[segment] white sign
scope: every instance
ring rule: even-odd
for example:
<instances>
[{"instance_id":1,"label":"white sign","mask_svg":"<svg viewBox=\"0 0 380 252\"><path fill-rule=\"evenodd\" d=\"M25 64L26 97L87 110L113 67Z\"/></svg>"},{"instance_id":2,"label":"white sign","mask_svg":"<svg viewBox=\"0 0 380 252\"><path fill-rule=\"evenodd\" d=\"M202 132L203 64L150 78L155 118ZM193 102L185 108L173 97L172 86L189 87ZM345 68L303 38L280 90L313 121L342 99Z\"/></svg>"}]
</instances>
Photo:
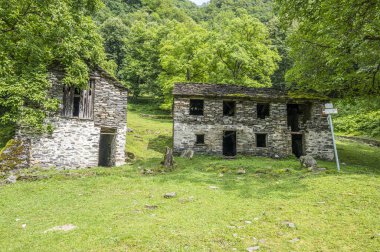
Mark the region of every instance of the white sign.
<instances>
[{"instance_id":1,"label":"white sign","mask_svg":"<svg viewBox=\"0 0 380 252\"><path fill-rule=\"evenodd\" d=\"M323 110L323 114L327 115L332 114L337 114L338 112L338 110L333 108L325 108L327 109Z\"/></svg>"},{"instance_id":2,"label":"white sign","mask_svg":"<svg viewBox=\"0 0 380 252\"><path fill-rule=\"evenodd\" d=\"M331 103L326 103L325 106L326 109L333 109L333 104Z\"/></svg>"}]
</instances>

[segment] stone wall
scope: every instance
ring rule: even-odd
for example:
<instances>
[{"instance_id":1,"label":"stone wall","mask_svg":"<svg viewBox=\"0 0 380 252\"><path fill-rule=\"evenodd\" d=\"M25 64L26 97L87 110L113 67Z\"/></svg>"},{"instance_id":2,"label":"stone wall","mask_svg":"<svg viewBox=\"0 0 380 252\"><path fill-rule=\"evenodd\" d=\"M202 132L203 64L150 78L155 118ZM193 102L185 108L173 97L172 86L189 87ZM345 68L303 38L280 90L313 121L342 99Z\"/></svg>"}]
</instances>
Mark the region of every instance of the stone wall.
<instances>
[{"instance_id":1,"label":"stone wall","mask_svg":"<svg viewBox=\"0 0 380 252\"><path fill-rule=\"evenodd\" d=\"M180 96L176 96L174 100L173 112L174 128L173 136L174 140L174 151L178 153L186 149L191 149L197 152L217 154L221 155L223 150L223 131L236 131L237 137L236 145L238 154L246 154L275 157L274 156L284 157L292 154L291 135L291 131L287 124L287 105L286 101L267 101L270 105L270 115L264 119L257 118L257 101L252 99L234 98L228 99L236 101L236 111L235 116L229 117L223 116L223 100L229 100L227 99L209 97L204 99L204 112L203 116L189 115L190 97ZM305 154L310 154L318 158L329 159L333 157L332 141L326 118L321 115L322 107L322 103L316 103L311 106L311 115L309 121L300 120L300 133L303 134L304 142L304 150ZM256 147L256 134L263 134L267 134L267 147ZM196 134L205 134L205 143L200 145L196 143ZM265 103L261 99L259 103Z\"/></svg>"},{"instance_id":2,"label":"stone wall","mask_svg":"<svg viewBox=\"0 0 380 252\"><path fill-rule=\"evenodd\" d=\"M25 142L30 141L30 160L29 162L31 166L67 168L93 167L98 165L99 151L99 144L101 128L111 128L116 130L116 143L114 155L115 165L121 165L125 163L125 150L127 125L126 121L127 107L127 90L119 86L114 79L108 77L99 71L94 71L91 76L95 81L94 119L82 119L75 117L61 117L63 106L59 110L45 121L53 126L53 132L44 134L34 135L19 131L17 137ZM61 105L63 100L63 86L62 79L64 75L62 71L51 71L50 78L52 85L49 95L59 100Z\"/></svg>"}]
</instances>

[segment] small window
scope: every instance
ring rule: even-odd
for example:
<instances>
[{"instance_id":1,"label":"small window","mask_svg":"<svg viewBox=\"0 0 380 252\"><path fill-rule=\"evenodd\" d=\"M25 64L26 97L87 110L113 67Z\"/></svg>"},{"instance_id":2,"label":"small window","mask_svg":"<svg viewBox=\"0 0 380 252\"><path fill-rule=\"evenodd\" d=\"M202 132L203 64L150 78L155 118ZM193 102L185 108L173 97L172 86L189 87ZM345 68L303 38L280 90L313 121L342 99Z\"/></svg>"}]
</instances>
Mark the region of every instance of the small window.
<instances>
[{"instance_id":1,"label":"small window","mask_svg":"<svg viewBox=\"0 0 380 252\"><path fill-rule=\"evenodd\" d=\"M267 147L267 134L256 134L256 147Z\"/></svg>"},{"instance_id":2,"label":"small window","mask_svg":"<svg viewBox=\"0 0 380 252\"><path fill-rule=\"evenodd\" d=\"M199 99L191 99L190 102L190 115L203 115L204 105L204 101Z\"/></svg>"},{"instance_id":3,"label":"small window","mask_svg":"<svg viewBox=\"0 0 380 252\"><path fill-rule=\"evenodd\" d=\"M197 134L196 137L196 144L204 144L204 134Z\"/></svg>"},{"instance_id":4,"label":"small window","mask_svg":"<svg viewBox=\"0 0 380 252\"><path fill-rule=\"evenodd\" d=\"M257 118L262 119L264 119L269 116L270 106L268 103L258 103L257 106Z\"/></svg>"},{"instance_id":5,"label":"small window","mask_svg":"<svg viewBox=\"0 0 380 252\"><path fill-rule=\"evenodd\" d=\"M223 101L223 116L234 116L235 114L236 106L236 102L234 101Z\"/></svg>"},{"instance_id":6,"label":"small window","mask_svg":"<svg viewBox=\"0 0 380 252\"><path fill-rule=\"evenodd\" d=\"M81 90L77 88L76 87L74 91L73 108L73 115L71 116L75 117L79 117L80 106L81 98L81 94L80 96Z\"/></svg>"}]
</instances>

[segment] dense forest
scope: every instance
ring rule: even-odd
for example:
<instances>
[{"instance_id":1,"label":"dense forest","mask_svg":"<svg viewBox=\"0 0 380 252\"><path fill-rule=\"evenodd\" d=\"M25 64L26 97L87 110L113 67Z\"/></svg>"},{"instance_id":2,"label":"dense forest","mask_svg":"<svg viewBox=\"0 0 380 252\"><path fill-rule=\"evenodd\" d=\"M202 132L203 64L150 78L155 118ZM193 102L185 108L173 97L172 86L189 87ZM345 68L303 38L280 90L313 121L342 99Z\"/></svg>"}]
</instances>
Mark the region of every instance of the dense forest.
<instances>
[{"instance_id":1,"label":"dense forest","mask_svg":"<svg viewBox=\"0 0 380 252\"><path fill-rule=\"evenodd\" d=\"M334 98L352 99L356 97L371 104L372 121L371 132L378 131L379 115L378 100L371 98L380 95L380 2L376 0L359 1L347 0L344 5L338 0L314 1L288 0L212 0L200 7L187 0L21 0L0 1L0 123L4 126L17 122L39 128L48 113L58 108L57 100L45 98L49 87L47 76L49 66L60 63L66 71L65 84L85 88L91 66L99 65L115 76L129 88L132 97L149 96L163 98L161 108L169 109L171 105L171 90L175 82L230 83L255 87L273 86L277 88L319 92Z\"/></svg>"}]
</instances>

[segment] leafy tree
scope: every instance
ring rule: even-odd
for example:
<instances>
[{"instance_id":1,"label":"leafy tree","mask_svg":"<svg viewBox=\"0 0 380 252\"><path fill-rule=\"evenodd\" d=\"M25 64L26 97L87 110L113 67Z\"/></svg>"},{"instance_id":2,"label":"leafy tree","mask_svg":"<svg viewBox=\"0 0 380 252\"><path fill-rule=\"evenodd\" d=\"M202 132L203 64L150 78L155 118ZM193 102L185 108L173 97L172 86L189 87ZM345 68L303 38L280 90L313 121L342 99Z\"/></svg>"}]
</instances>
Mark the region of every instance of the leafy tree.
<instances>
[{"instance_id":1,"label":"leafy tree","mask_svg":"<svg viewBox=\"0 0 380 252\"><path fill-rule=\"evenodd\" d=\"M221 13L216 19L218 25L214 24L214 30L218 33L213 44L217 66L212 78L215 82L234 83L249 86L270 86L271 82L270 77L277 68L277 61L280 59L277 52L270 47L271 42L269 38L269 33L267 28L258 20L245 13L239 17L231 17L231 14L225 13Z\"/></svg>"},{"instance_id":2,"label":"leafy tree","mask_svg":"<svg viewBox=\"0 0 380 252\"><path fill-rule=\"evenodd\" d=\"M314 1L286 0L277 0L283 24L287 26L291 34L289 38L290 54L294 61L294 66L287 73L286 79L297 84L299 88L311 89L337 96L351 96L371 94L379 95L380 91L380 2L376 0L367 0L363 1L351 0L340 1L336 0Z\"/></svg>"},{"instance_id":3,"label":"leafy tree","mask_svg":"<svg viewBox=\"0 0 380 252\"><path fill-rule=\"evenodd\" d=\"M88 65L100 64L104 58L101 38L98 34L90 16L102 4L97 0L48 0L44 1L32 0L10 0L0 2L0 125L19 123L40 128L46 115L50 111L57 109L57 101L47 98L47 93L51 85L47 79L49 66L55 62L59 62L64 68L66 72L64 83L77 86L86 86L89 75Z\"/></svg>"},{"instance_id":4,"label":"leafy tree","mask_svg":"<svg viewBox=\"0 0 380 252\"><path fill-rule=\"evenodd\" d=\"M107 54L107 58L114 61L117 66L115 74L119 72L123 61L125 56L125 53L123 49L125 46L126 39L126 35L128 32L128 28L120 18L116 17L110 17L102 24L100 28L101 34L104 39L104 47Z\"/></svg>"},{"instance_id":5,"label":"leafy tree","mask_svg":"<svg viewBox=\"0 0 380 252\"><path fill-rule=\"evenodd\" d=\"M161 45L160 55L162 71L159 78L166 100L166 105L170 105L171 98L171 94L174 82L184 81L191 82L206 82L210 81L210 72L212 65L213 56L211 44L213 33L208 32L206 29L194 22L189 22L185 23L176 23L174 27L163 41Z\"/></svg>"}]
</instances>

